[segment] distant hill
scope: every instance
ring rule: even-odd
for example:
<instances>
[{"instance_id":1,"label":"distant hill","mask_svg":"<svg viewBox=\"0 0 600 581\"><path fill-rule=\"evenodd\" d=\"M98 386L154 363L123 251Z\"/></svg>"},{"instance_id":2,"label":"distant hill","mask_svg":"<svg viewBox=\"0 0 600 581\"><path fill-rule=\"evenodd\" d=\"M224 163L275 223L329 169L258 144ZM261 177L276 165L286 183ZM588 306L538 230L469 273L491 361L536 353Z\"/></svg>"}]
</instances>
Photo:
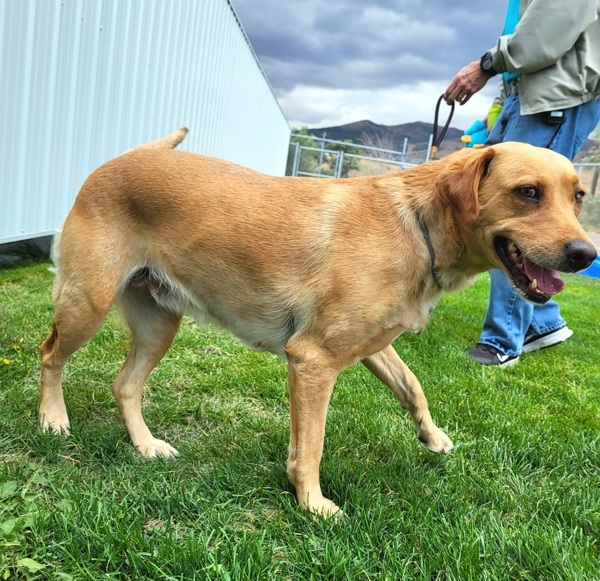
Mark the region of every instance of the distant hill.
<instances>
[{"instance_id":1,"label":"distant hill","mask_svg":"<svg viewBox=\"0 0 600 581\"><path fill-rule=\"evenodd\" d=\"M392 126L380 125L368 120L365 120L335 127L310 128L309 133L321 137L325 132L328 139L341 140L350 140L354 143L399 151L403 150L405 138L408 138L408 152L426 150L433 127L431 123L416 122ZM450 127L447 132L439 152L440 157L464 147L460 139L463 134L462 130Z\"/></svg>"},{"instance_id":2,"label":"distant hill","mask_svg":"<svg viewBox=\"0 0 600 581\"><path fill-rule=\"evenodd\" d=\"M368 120L364 120L340 126L316 128L309 128L309 132L314 135L320 137L326 132L325 138L336 140L350 140L354 143L399 151L403 151L404 139L408 137L408 152L426 150L433 127L432 123L416 122L392 126L380 125ZM465 147L460 140L465 130L449 127L438 153L438 157L442 157ZM581 160L589 149L596 143L591 140L587 140L575 160Z\"/></svg>"}]
</instances>

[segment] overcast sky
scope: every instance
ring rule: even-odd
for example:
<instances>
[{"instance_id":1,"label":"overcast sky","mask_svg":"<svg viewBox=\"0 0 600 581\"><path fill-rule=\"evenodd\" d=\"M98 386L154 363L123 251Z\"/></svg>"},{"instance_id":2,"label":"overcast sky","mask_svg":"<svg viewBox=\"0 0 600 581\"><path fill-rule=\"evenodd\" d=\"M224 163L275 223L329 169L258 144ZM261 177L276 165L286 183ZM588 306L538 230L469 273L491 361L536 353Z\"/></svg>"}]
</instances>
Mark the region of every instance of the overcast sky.
<instances>
[{"instance_id":1,"label":"overcast sky","mask_svg":"<svg viewBox=\"0 0 600 581\"><path fill-rule=\"evenodd\" d=\"M332 126L368 119L378 124L391 125L417 121L432 122L437 99L459 68L478 58L495 43L502 30L507 0L231 0L291 125L315 127ZM484 89L463 106L457 106L452 126L466 128L473 121L484 116L497 90L497 79L492 79Z\"/></svg>"}]
</instances>

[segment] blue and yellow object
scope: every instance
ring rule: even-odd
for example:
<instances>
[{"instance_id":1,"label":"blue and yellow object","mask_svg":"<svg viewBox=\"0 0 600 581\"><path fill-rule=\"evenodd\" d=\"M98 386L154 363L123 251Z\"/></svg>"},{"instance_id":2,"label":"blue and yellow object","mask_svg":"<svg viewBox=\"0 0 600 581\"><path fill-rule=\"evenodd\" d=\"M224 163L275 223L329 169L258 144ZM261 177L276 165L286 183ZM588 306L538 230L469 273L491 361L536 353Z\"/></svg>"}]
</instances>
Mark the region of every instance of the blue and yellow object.
<instances>
[{"instance_id":1,"label":"blue and yellow object","mask_svg":"<svg viewBox=\"0 0 600 581\"><path fill-rule=\"evenodd\" d=\"M460 140L468 147L477 148L483 147L487 139L489 133L492 129L503 108L502 104L494 103L488 111L486 121L480 120L475 121L464 133Z\"/></svg>"},{"instance_id":2,"label":"blue and yellow object","mask_svg":"<svg viewBox=\"0 0 600 581\"><path fill-rule=\"evenodd\" d=\"M482 148L487 139L488 133L487 124L481 120L476 120L470 127L465 130L464 134L461 138L461 140L467 147L476 148Z\"/></svg>"}]
</instances>

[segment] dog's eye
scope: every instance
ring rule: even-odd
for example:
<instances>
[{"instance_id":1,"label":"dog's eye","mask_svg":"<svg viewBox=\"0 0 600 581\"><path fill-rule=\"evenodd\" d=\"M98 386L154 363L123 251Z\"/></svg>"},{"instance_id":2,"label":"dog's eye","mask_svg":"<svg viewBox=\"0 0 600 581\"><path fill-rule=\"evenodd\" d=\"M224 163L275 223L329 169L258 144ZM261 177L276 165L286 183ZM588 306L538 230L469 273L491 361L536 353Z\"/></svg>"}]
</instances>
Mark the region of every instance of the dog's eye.
<instances>
[{"instance_id":1,"label":"dog's eye","mask_svg":"<svg viewBox=\"0 0 600 581\"><path fill-rule=\"evenodd\" d=\"M518 188L517 193L520 197L530 200L539 200L539 193L537 188L530 186L526 186Z\"/></svg>"},{"instance_id":2,"label":"dog's eye","mask_svg":"<svg viewBox=\"0 0 600 581\"><path fill-rule=\"evenodd\" d=\"M575 203L579 205L582 204L584 198L586 194L584 191L579 191L574 194L575 199Z\"/></svg>"}]
</instances>

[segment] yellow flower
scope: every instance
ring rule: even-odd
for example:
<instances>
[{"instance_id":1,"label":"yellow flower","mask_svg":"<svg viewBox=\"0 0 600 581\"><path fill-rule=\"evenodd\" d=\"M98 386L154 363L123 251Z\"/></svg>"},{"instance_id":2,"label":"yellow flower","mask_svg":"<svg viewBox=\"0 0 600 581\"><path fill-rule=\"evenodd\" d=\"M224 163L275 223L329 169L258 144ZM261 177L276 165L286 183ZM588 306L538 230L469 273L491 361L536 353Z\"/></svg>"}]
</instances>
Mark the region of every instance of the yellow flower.
<instances>
[{"instance_id":1,"label":"yellow flower","mask_svg":"<svg viewBox=\"0 0 600 581\"><path fill-rule=\"evenodd\" d=\"M3 362L6 366L7 365L11 363L11 361L9 359L5 358L4 357Z\"/></svg>"}]
</instances>

